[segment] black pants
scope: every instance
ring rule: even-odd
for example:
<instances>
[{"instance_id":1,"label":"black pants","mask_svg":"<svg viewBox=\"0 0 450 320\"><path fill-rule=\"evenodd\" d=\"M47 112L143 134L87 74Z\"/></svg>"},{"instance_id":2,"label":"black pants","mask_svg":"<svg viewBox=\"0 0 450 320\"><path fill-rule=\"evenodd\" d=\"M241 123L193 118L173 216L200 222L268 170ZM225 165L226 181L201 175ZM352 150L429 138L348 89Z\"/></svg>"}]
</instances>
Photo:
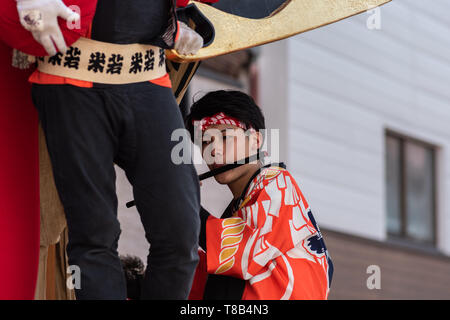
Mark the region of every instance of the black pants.
<instances>
[{"instance_id":1,"label":"black pants","mask_svg":"<svg viewBox=\"0 0 450 320\"><path fill-rule=\"evenodd\" d=\"M173 130L184 127L180 113L170 89L147 82L127 85L96 85L92 88L83 88L67 85L33 85L33 98L45 133L57 188L66 213L69 233L68 255L70 264L79 266L81 271L81 289L76 290L77 299L126 299L126 284L117 251L120 227L117 217L117 202L114 162L123 168L132 186L137 208L151 247L148 259L148 265L143 286L142 298L153 299L187 299L198 259L197 253L199 228L199 184L195 168L189 164L175 165L171 160L171 150L178 142L170 140Z\"/></svg>"}]
</instances>

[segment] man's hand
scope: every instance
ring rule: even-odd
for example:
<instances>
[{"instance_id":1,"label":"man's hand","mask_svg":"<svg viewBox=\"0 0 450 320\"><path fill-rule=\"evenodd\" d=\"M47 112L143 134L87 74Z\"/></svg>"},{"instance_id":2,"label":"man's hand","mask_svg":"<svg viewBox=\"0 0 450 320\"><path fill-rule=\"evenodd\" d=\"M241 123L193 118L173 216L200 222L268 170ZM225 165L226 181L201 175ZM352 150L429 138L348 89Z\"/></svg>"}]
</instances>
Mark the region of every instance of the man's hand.
<instances>
[{"instance_id":1,"label":"man's hand","mask_svg":"<svg viewBox=\"0 0 450 320\"><path fill-rule=\"evenodd\" d=\"M178 40L176 41L174 49L180 54L185 55L196 54L203 46L203 38L196 32L190 28L184 23L180 21L179 24L180 28L180 32Z\"/></svg>"},{"instance_id":2,"label":"man's hand","mask_svg":"<svg viewBox=\"0 0 450 320\"><path fill-rule=\"evenodd\" d=\"M21 23L24 28L32 33L34 39L42 45L50 56L54 56L57 52L55 45L60 52L65 52L67 48L63 35L59 27L57 18L60 17L71 22L75 22L80 19L80 15L71 10L60 0L17 0L17 7Z\"/></svg>"}]
</instances>

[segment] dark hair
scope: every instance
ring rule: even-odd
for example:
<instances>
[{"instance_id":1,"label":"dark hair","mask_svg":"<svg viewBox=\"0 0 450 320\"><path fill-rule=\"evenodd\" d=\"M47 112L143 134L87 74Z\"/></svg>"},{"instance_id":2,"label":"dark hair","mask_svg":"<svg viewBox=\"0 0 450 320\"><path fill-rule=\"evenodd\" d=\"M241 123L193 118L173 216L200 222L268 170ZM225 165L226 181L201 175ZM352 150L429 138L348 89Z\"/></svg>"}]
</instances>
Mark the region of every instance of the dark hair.
<instances>
[{"instance_id":1,"label":"dark hair","mask_svg":"<svg viewBox=\"0 0 450 320\"><path fill-rule=\"evenodd\" d=\"M222 112L229 116L233 117L246 124L247 127L252 127L258 131L265 129L265 120L260 108L250 96L240 91L224 90L220 90L207 93L206 95L193 103L190 114L186 118L186 127L190 133L193 140L194 136L194 128L193 121L202 119L216 114Z\"/></svg>"}]
</instances>

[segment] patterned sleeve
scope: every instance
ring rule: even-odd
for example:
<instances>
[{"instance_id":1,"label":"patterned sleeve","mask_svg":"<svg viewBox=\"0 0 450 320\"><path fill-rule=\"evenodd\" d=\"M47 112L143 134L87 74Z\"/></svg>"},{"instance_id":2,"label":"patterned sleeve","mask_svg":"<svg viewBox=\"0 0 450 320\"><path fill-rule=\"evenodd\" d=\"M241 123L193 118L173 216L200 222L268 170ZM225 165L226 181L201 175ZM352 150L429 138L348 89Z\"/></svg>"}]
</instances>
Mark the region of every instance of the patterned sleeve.
<instances>
[{"instance_id":1,"label":"patterned sleeve","mask_svg":"<svg viewBox=\"0 0 450 320\"><path fill-rule=\"evenodd\" d=\"M218 219L212 216L208 218L206 228L207 250L207 263L208 273L222 274L248 280L259 274L263 273L273 266L273 261L280 257L284 257L288 252L295 248L302 248L302 242L318 232L310 220L307 213L308 204L290 175L285 171L281 171L278 175L267 181L260 182L263 186L255 197L257 199L247 202L252 204L243 206L234 217L225 219Z\"/></svg>"}]
</instances>

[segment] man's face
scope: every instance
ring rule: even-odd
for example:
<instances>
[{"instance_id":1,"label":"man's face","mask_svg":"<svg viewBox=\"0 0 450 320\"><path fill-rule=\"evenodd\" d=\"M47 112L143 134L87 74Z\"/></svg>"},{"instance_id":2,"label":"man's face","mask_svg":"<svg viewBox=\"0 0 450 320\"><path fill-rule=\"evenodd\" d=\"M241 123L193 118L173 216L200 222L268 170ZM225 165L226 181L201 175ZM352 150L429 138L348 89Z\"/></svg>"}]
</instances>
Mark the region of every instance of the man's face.
<instances>
[{"instance_id":1,"label":"man's face","mask_svg":"<svg viewBox=\"0 0 450 320\"><path fill-rule=\"evenodd\" d=\"M211 171L227 164L231 164L244 159L257 153L261 143L261 134L254 131L245 131L237 126L221 124L211 126L203 133L202 148L202 155ZM215 176L216 181L221 184L228 184L236 180L245 174L248 169L248 165L243 165Z\"/></svg>"}]
</instances>

